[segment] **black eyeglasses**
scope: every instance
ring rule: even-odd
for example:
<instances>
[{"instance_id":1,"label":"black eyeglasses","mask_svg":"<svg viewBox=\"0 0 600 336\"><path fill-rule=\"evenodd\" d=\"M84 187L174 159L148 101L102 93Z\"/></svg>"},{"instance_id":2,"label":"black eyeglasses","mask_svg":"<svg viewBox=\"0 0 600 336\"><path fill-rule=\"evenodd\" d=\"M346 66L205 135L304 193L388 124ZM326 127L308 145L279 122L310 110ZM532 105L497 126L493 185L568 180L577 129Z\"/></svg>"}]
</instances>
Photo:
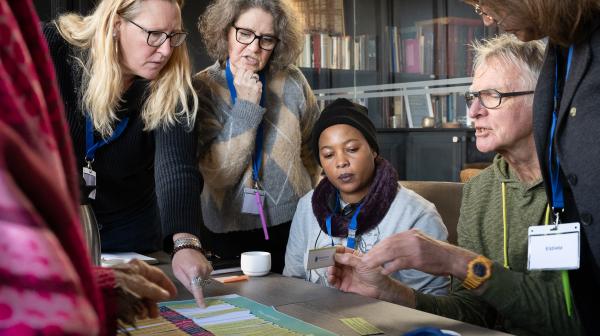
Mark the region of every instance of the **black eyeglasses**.
<instances>
[{"instance_id":1,"label":"black eyeglasses","mask_svg":"<svg viewBox=\"0 0 600 336\"><path fill-rule=\"evenodd\" d=\"M147 45L154 47L159 47L168 39L170 39L170 47L177 47L181 45L185 40L187 36L188 32L174 32L170 34L160 31L150 31L142 27L136 23L131 20L125 19L129 22L133 24L148 34L147 39Z\"/></svg>"},{"instance_id":2,"label":"black eyeglasses","mask_svg":"<svg viewBox=\"0 0 600 336\"><path fill-rule=\"evenodd\" d=\"M508 97L512 97L524 95L533 94L535 91L522 91L502 93L497 90L493 89L488 89L474 92L465 91L465 98L467 106L470 108L473 102L474 98L478 98L481 105L489 109L494 109L499 107L502 101L502 98Z\"/></svg>"},{"instance_id":3,"label":"black eyeglasses","mask_svg":"<svg viewBox=\"0 0 600 336\"><path fill-rule=\"evenodd\" d=\"M236 30L236 38L237 42L247 45L249 45L254 42L257 38L259 41L259 47L264 50L270 51L274 49L279 41L280 40L276 37L268 35L263 35L261 36L257 35L252 31L244 28L240 28L235 26L232 27Z\"/></svg>"}]
</instances>

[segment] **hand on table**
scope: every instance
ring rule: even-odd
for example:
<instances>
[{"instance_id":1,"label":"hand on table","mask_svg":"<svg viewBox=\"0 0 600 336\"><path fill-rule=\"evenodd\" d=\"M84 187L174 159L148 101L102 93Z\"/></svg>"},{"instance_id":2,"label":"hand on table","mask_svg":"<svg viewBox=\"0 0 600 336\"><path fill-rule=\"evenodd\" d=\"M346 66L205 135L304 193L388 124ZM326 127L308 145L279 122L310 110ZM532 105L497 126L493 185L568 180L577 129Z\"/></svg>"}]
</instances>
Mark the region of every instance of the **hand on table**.
<instances>
[{"instance_id":1,"label":"hand on table","mask_svg":"<svg viewBox=\"0 0 600 336\"><path fill-rule=\"evenodd\" d=\"M199 277L202 279L208 280L210 275L213 270L212 266L202 253L197 250L187 248L177 251L173 257L172 262L172 268L175 276L193 295L199 307L205 308L203 291L202 290L203 282L192 284L193 280Z\"/></svg>"},{"instance_id":2,"label":"hand on table","mask_svg":"<svg viewBox=\"0 0 600 336\"><path fill-rule=\"evenodd\" d=\"M114 271L118 291L117 304L117 316L124 322L130 324L136 319L143 319L147 317L156 318L159 314L156 302L163 301L175 297L177 293L176 287L161 270L136 259L132 259L129 263L116 265L112 267Z\"/></svg>"},{"instance_id":3,"label":"hand on table","mask_svg":"<svg viewBox=\"0 0 600 336\"><path fill-rule=\"evenodd\" d=\"M258 74L252 71L239 68L234 75L234 84L236 91L237 95L237 99L247 100L255 104L259 104L261 98L263 87Z\"/></svg>"}]
</instances>

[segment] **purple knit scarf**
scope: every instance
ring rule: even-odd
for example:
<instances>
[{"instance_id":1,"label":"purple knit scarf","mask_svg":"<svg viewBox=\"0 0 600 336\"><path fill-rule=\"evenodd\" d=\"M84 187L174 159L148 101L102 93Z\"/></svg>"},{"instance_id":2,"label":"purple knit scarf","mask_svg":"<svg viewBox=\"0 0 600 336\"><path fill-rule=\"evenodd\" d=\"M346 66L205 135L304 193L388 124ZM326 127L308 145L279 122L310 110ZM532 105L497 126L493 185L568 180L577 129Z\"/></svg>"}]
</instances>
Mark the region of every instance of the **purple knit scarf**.
<instances>
[{"instance_id":1,"label":"purple knit scarf","mask_svg":"<svg viewBox=\"0 0 600 336\"><path fill-rule=\"evenodd\" d=\"M389 208L394 200L398 190L398 176L396 171L388 161L378 156L375 160L375 174L368 193L363 200L363 205L361 210L357 217L357 235L360 235L376 227L386 214ZM326 217L332 213L336 207L336 188L325 176L316 187L312 197L312 202L313 212L323 232L327 233L326 223ZM343 238L348 236L348 224L355 210L344 216L338 210L332 217L332 236Z\"/></svg>"}]
</instances>

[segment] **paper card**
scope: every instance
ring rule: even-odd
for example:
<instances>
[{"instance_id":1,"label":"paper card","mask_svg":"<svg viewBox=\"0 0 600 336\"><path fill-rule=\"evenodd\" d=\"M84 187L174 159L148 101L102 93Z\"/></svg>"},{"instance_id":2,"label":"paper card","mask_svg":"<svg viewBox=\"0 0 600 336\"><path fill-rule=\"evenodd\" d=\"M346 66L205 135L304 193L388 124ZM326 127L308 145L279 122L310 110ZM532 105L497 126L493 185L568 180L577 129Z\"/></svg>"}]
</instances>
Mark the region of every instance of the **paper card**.
<instances>
[{"instance_id":1,"label":"paper card","mask_svg":"<svg viewBox=\"0 0 600 336\"><path fill-rule=\"evenodd\" d=\"M384 332L368 322L364 319L360 317L355 317L353 318L346 318L339 320L352 329L356 332L361 335L377 335L384 334Z\"/></svg>"},{"instance_id":2,"label":"paper card","mask_svg":"<svg viewBox=\"0 0 600 336\"><path fill-rule=\"evenodd\" d=\"M531 226L528 230L528 270L565 270L578 269L580 260L580 223L567 223L558 225Z\"/></svg>"},{"instance_id":3,"label":"paper card","mask_svg":"<svg viewBox=\"0 0 600 336\"><path fill-rule=\"evenodd\" d=\"M266 191L252 188L244 188L244 193L242 209L242 213L259 215L259 210L258 205L256 199L256 193L259 193L260 200L264 209L265 201L265 192Z\"/></svg>"},{"instance_id":4,"label":"paper card","mask_svg":"<svg viewBox=\"0 0 600 336\"><path fill-rule=\"evenodd\" d=\"M121 263L126 263L133 259L138 259L145 262L149 264L158 264L159 262L157 259L147 256L133 252L124 252L120 253L101 253L101 260L102 266L109 266Z\"/></svg>"},{"instance_id":5,"label":"paper card","mask_svg":"<svg viewBox=\"0 0 600 336\"><path fill-rule=\"evenodd\" d=\"M336 250L335 246L330 247L326 247L318 249L309 250L308 254L307 263L307 270L322 268L332 266L336 263L334 257Z\"/></svg>"}]
</instances>

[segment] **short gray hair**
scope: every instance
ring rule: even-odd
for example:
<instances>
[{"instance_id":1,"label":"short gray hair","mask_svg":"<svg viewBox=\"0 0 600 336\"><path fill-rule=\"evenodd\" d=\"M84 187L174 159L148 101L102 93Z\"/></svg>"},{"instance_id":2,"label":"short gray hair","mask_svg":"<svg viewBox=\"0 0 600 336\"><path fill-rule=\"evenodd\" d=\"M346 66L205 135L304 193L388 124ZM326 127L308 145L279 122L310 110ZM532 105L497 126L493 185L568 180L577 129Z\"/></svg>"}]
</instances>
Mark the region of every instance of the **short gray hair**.
<instances>
[{"instance_id":1,"label":"short gray hair","mask_svg":"<svg viewBox=\"0 0 600 336\"><path fill-rule=\"evenodd\" d=\"M481 66L486 65L490 60L494 59L509 65L515 65L521 69L522 74L521 79L525 89L534 89L542 67L544 58L545 43L540 40L535 40L527 42L520 41L517 37L512 34L503 34L493 38L480 41L476 41L471 45L474 52L473 72Z\"/></svg>"}]
</instances>

